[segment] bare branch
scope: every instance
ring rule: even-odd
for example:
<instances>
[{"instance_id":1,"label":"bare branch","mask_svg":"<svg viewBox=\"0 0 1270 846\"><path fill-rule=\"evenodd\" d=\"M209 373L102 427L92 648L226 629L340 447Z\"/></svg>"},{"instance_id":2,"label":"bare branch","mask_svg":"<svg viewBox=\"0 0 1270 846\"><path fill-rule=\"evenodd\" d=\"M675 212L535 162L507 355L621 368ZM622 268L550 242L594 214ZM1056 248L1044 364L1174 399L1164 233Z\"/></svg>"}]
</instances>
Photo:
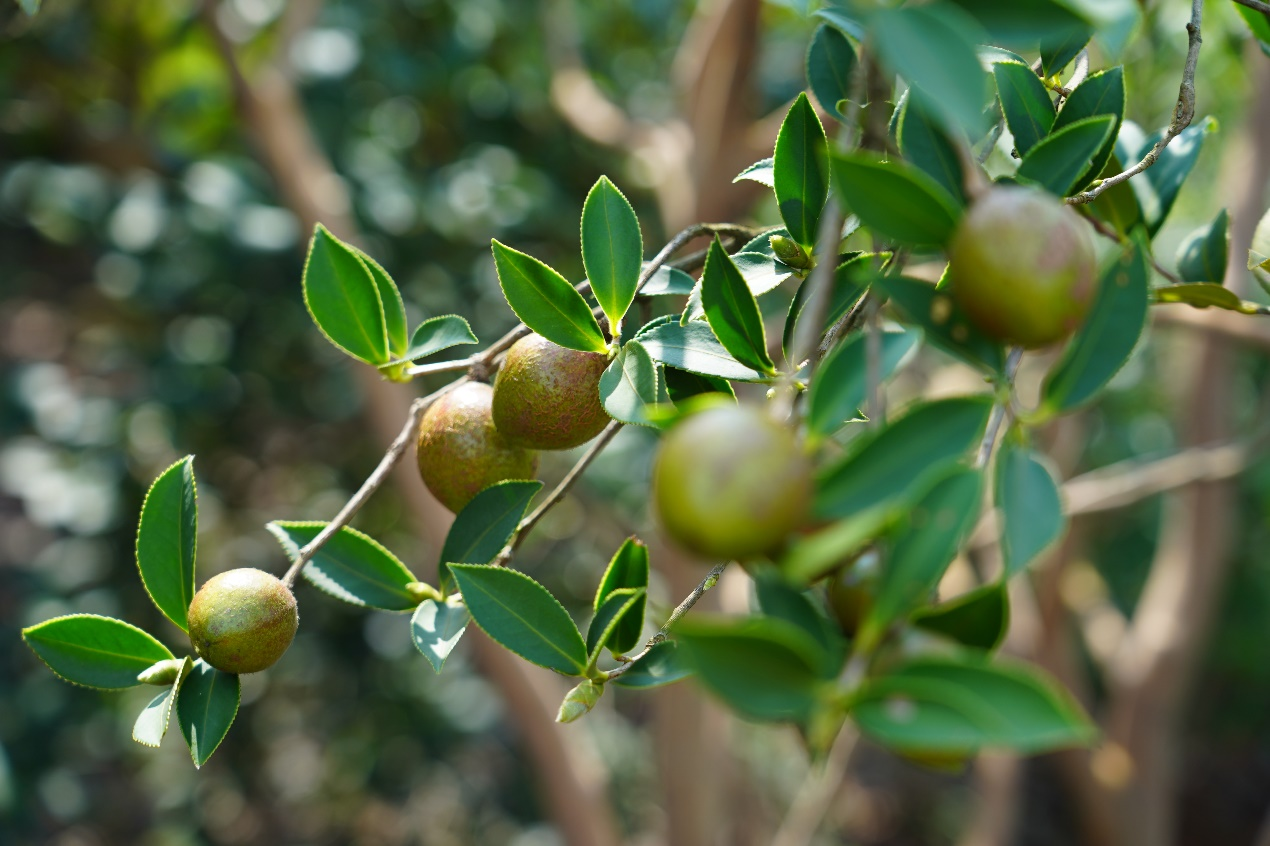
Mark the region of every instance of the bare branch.
<instances>
[{"instance_id":1,"label":"bare branch","mask_svg":"<svg viewBox=\"0 0 1270 846\"><path fill-rule=\"evenodd\" d=\"M859 731L849 722L843 725L821 767L811 766L796 794L794 799L772 841L772 846L805 846L811 842L836 796L849 767L851 758L859 739Z\"/></svg>"},{"instance_id":2,"label":"bare branch","mask_svg":"<svg viewBox=\"0 0 1270 846\"><path fill-rule=\"evenodd\" d=\"M1270 4L1261 0L1234 0L1235 3L1260 12L1270 16Z\"/></svg>"}]
</instances>

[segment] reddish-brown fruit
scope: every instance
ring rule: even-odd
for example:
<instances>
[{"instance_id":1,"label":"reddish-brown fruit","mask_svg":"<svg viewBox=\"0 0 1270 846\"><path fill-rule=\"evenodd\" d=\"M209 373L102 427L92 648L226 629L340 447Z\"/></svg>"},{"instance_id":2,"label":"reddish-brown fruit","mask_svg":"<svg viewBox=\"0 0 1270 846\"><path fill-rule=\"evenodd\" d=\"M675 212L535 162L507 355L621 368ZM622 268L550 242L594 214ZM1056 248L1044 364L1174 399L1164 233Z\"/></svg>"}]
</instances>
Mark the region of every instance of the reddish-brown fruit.
<instances>
[{"instance_id":1,"label":"reddish-brown fruit","mask_svg":"<svg viewBox=\"0 0 1270 846\"><path fill-rule=\"evenodd\" d=\"M597 436L610 421L599 399L599 381L609 362L608 356L598 353L577 351L561 347L537 334L531 334L517 341L507 352L495 381L492 411L496 428L511 442L531 449L548 450L568 449L582 444Z\"/></svg>"},{"instance_id":2,"label":"reddish-brown fruit","mask_svg":"<svg viewBox=\"0 0 1270 846\"><path fill-rule=\"evenodd\" d=\"M240 568L224 572L209 579L196 593L188 610L188 631L195 653L212 667L227 673L239 674L257 672L272 666L288 649L298 628L298 613L295 597L282 581L273 575L254 568Z\"/></svg>"},{"instance_id":3,"label":"reddish-brown fruit","mask_svg":"<svg viewBox=\"0 0 1270 846\"><path fill-rule=\"evenodd\" d=\"M759 409L728 404L699 411L676 425L663 439L653 466L653 502L666 533L686 549L710 560L745 559L774 550L805 519L811 496L811 465L792 432Z\"/></svg>"},{"instance_id":4,"label":"reddish-brown fruit","mask_svg":"<svg viewBox=\"0 0 1270 846\"><path fill-rule=\"evenodd\" d=\"M1068 337L1083 321L1096 293L1097 272L1089 228L1072 209L1053 196L1035 187L999 186L989 190L970 207L957 228L949 248L952 294L977 328L990 337L1029 348L1043 347Z\"/></svg>"},{"instance_id":5,"label":"reddish-brown fruit","mask_svg":"<svg viewBox=\"0 0 1270 846\"><path fill-rule=\"evenodd\" d=\"M480 491L498 482L514 479L533 479L539 460L534 452L511 444L495 427L491 415L492 388L485 383L468 382L445 394L428 408L421 421L417 454L419 470L424 483L436 498L456 514Z\"/></svg>"}]
</instances>

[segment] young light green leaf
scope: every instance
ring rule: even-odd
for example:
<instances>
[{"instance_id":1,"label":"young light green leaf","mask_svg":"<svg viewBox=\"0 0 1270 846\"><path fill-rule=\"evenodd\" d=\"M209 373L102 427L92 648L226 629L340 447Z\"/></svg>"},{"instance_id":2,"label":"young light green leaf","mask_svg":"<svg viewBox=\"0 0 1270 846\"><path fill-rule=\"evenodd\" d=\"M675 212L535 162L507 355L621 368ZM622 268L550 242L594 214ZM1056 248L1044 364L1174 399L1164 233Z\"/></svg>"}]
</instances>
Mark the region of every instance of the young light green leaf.
<instances>
[{"instance_id":1,"label":"young light green leaf","mask_svg":"<svg viewBox=\"0 0 1270 846\"><path fill-rule=\"evenodd\" d=\"M318 224L313 235L303 273L303 288L305 303L316 325L333 344L351 356L373 365L386 364L391 358L385 321L384 307L375 278L356 250L333 236L324 226Z\"/></svg>"},{"instance_id":2,"label":"young light green leaf","mask_svg":"<svg viewBox=\"0 0 1270 846\"><path fill-rule=\"evenodd\" d=\"M519 571L481 565L453 565L451 569L472 617L485 633L509 650L531 662L567 675L579 675L585 672L587 664L587 649L580 633L561 604L541 585Z\"/></svg>"},{"instance_id":3,"label":"young light green leaf","mask_svg":"<svg viewBox=\"0 0 1270 846\"><path fill-rule=\"evenodd\" d=\"M769 375L775 374L775 368L766 348L766 337L758 304L739 271L716 237L709 248L702 277L702 304L711 328L726 350L738 361L750 368Z\"/></svg>"},{"instance_id":4,"label":"young light green leaf","mask_svg":"<svg viewBox=\"0 0 1270 846\"><path fill-rule=\"evenodd\" d=\"M813 440L833 434L848 421L855 418L864 401L867 386L866 359L866 338L861 334L856 334L831 352L817 372L810 389L807 419L808 437ZM879 374L881 381L889 379L904 358L916 345L920 337L919 331L883 332Z\"/></svg>"},{"instance_id":5,"label":"young light green leaf","mask_svg":"<svg viewBox=\"0 0 1270 846\"><path fill-rule=\"evenodd\" d=\"M1179 246L1177 258L1178 274L1184 281L1201 283L1206 282L1220 283L1224 277L1229 256L1230 237L1228 211L1223 208L1210 224L1195 230L1186 237Z\"/></svg>"},{"instance_id":6,"label":"young light green leaf","mask_svg":"<svg viewBox=\"0 0 1270 846\"><path fill-rule=\"evenodd\" d=\"M775 182L774 167L774 158L770 157L758 161L744 169L732 180L734 184L743 180L754 181L773 189Z\"/></svg>"},{"instance_id":7,"label":"young light green leaf","mask_svg":"<svg viewBox=\"0 0 1270 846\"><path fill-rule=\"evenodd\" d=\"M774 188L781 216L791 237L805 248L814 246L819 218L828 194L828 175L825 168L827 144L823 128L805 93L800 93L785 118L777 137L773 162Z\"/></svg>"},{"instance_id":8,"label":"young light green leaf","mask_svg":"<svg viewBox=\"0 0 1270 846\"><path fill-rule=\"evenodd\" d=\"M336 598L355 605L393 611L413 610L420 600L405 587L417 580L394 555L372 538L350 527L341 527L317 552L300 572L307 580L323 591ZM293 561L299 556L300 549L314 539L328 524L318 521L273 521L266 525Z\"/></svg>"},{"instance_id":9,"label":"young light green leaf","mask_svg":"<svg viewBox=\"0 0 1270 846\"><path fill-rule=\"evenodd\" d=\"M1125 93L1122 67L1114 67L1091 75L1073 89L1056 116L1051 132L1056 133L1062 129L1086 118L1102 115L1111 115L1114 119L1114 125L1109 138L1091 159L1091 163L1076 179L1074 185L1077 190L1083 189L1102 172L1114 151L1116 137L1123 119L1125 107Z\"/></svg>"},{"instance_id":10,"label":"young light green leaf","mask_svg":"<svg viewBox=\"0 0 1270 846\"><path fill-rule=\"evenodd\" d=\"M1060 197L1068 196L1072 192L1081 176L1087 172L1095 158L1111 138L1115 122L1115 115L1100 115L1073 122L1049 135L1034 146L1024 157L1016 174L1018 180L1034 183Z\"/></svg>"},{"instance_id":11,"label":"young light green leaf","mask_svg":"<svg viewBox=\"0 0 1270 846\"><path fill-rule=\"evenodd\" d=\"M637 216L626 198L606 176L601 176L589 192L584 204L581 223L582 257L593 293L607 318L615 336L619 335L622 319L634 298L641 268L643 247L642 236Z\"/></svg>"},{"instance_id":12,"label":"young light green leaf","mask_svg":"<svg viewBox=\"0 0 1270 846\"><path fill-rule=\"evenodd\" d=\"M645 656L632 664L630 668L612 680L612 684L632 689L648 689L674 683L692 675L692 671L685 665L677 641L666 640L654 645Z\"/></svg>"},{"instance_id":13,"label":"young light green leaf","mask_svg":"<svg viewBox=\"0 0 1270 846\"><path fill-rule=\"evenodd\" d=\"M837 108L838 102L849 99L851 91L851 75L857 63L855 51L850 42L837 28L823 23L816 31L807 51L805 62L805 71L808 84L824 111L840 120L845 116Z\"/></svg>"},{"instance_id":14,"label":"young light green leaf","mask_svg":"<svg viewBox=\"0 0 1270 846\"><path fill-rule=\"evenodd\" d=\"M934 117L930 108L924 105L924 99L919 92L910 92L902 107L896 130L897 143L903 158L934 179L960 207L965 204L964 184L964 174L961 160L954 145Z\"/></svg>"},{"instance_id":15,"label":"young light green leaf","mask_svg":"<svg viewBox=\"0 0 1270 846\"><path fill-rule=\"evenodd\" d=\"M596 613L614 591L628 588L646 591L649 575L649 559L647 546L632 536L625 541L612 558L597 589L592 606ZM609 647L614 654L622 654L630 651L638 645L643 626L647 600L642 595L608 640Z\"/></svg>"},{"instance_id":16,"label":"young light green leaf","mask_svg":"<svg viewBox=\"0 0 1270 846\"><path fill-rule=\"evenodd\" d=\"M902 244L920 247L940 245L950 238L960 214L955 201L942 186L924 172L902 162L887 162L868 152L834 153L830 158L834 189L847 207L858 216L863 225L875 230L878 234Z\"/></svg>"},{"instance_id":17,"label":"young light green leaf","mask_svg":"<svg viewBox=\"0 0 1270 846\"><path fill-rule=\"evenodd\" d=\"M241 688L239 676L217 670L200 659L194 665L179 691L176 704L179 723L196 768L200 768L210 757L225 737L236 716L240 702Z\"/></svg>"},{"instance_id":18,"label":"young light green leaf","mask_svg":"<svg viewBox=\"0 0 1270 846\"><path fill-rule=\"evenodd\" d=\"M688 295L696 284L692 277L683 271L668 265L659 267L640 290L639 294L645 296L680 295Z\"/></svg>"},{"instance_id":19,"label":"young light green leaf","mask_svg":"<svg viewBox=\"0 0 1270 846\"><path fill-rule=\"evenodd\" d=\"M134 723L131 739L142 745L155 748L159 747L170 723L170 717L184 679L190 672L194 665L193 658L186 656L178 671L177 677L172 684L152 699L141 712Z\"/></svg>"},{"instance_id":20,"label":"young light green leaf","mask_svg":"<svg viewBox=\"0 0 1270 846\"><path fill-rule=\"evenodd\" d=\"M384 268L362 250L349 246L361 260L369 272L376 286L383 309L383 316L389 356L395 359L405 357L409 339L407 321L404 304L399 290L395 282Z\"/></svg>"},{"instance_id":21,"label":"young light green leaf","mask_svg":"<svg viewBox=\"0 0 1270 846\"><path fill-rule=\"evenodd\" d=\"M672 367L706 376L712 376L735 381L763 381L764 375L742 364L732 357L716 337L709 324L702 321L692 321L685 325L674 322L662 323L639 333L635 337L655 360Z\"/></svg>"},{"instance_id":22,"label":"young light green leaf","mask_svg":"<svg viewBox=\"0 0 1270 846\"><path fill-rule=\"evenodd\" d=\"M998 62L993 65L993 71L1004 116L1020 156L1026 156L1031 149L1047 136L1054 123L1056 112L1049 94L1035 72L1027 65L1016 62Z\"/></svg>"},{"instance_id":23,"label":"young light green leaf","mask_svg":"<svg viewBox=\"0 0 1270 846\"><path fill-rule=\"evenodd\" d=\"M533 480L524 481L514 480L497 483L479 492L457 515L448 532L441 551L438 578L442 590L447 593L453 589L453 580L448 567L451 563L474 564L488 564L504 548L522 519L532 499L542 488L542 482Z\"/></svg>"},{"instance_id":24,"label":"young light green leaf","mask_svg":"<svg viewBox=\"0 0 1270 846\"><path fill-rule=\"evenodd\" d=\"M563 724L574 722L592 710L604 693L604 684L590 679L585 679L569 691L561 703L556 717L556 721Z\"/></svg>"},{"instance_id":25,"label":"young light green leaf","mask_svg":"<svg viewBox=\"0 0 1270 846\"><path fill-rule=\"evenodd\" d=\"M646 590L637 588L621 588L609 592L595 613L589 625L586 637L586 645L588 656L588 667L594 668L604 648L608 645L615 654L621 654L624 650L616 648L612 641L619 628L625 626L629 618L637 621L642 625L642 613L637 617L634 612L638 609L642 610L646 603Z\"/></svg>"},{"instance_id":26,"label":"young light green leaf","mask_svg":"<svg viewBox=\"0 0 1270 846\"><path fill-rule=\"evenodd\" d=\"M1005 355L1002 344L983 335L971 322L949 293L926 282L905 277L893 276L879 278L875 284L887 296L900 321L921 328L927 341L972 366L989 373L1001 373L1004 367Z\"/></svg>"},{"instance_id":27,"label":"young light green leaf","mask_svg":"<svg viewBox=\"0 0 1270 846\"><path fill-rule=\"evenodd\" d=\"M563 347L588 352L606 352L607 346L603 332L583 297L556 271L534 258L506 246L494 239L492 247L497 273L504 296L517 317L536 333Z\"/></svg>"},{"instance_id":28,"label":"young light green leaf","mask_svg":"<svg viewBox=\"0 0 1270 846\"><path fill-rule=\"evenodd\" d=\"M393 363L413 361L433 354L457 345L479 343L467 320L457 315L442 315L425 320L416 328L404 352Z\"/></svg>"},{"instance_id":29,"label":"young light green leaf","mask_svg":"<svg viewBox=\"0 0 1270 846\"><path fill-rule=\"evenodd\" d=\"M197 498L192 456L187 456L166 469L152 484L142 506L136 541L136 559L144 587L159 610L182 630L188 630L187 611L194 594L197 535Z\"/></svg>"},{"instance_id":30,"label":"young light green leaf","mask_svg":"<svg viewBox=\"0 0 1270 846\"><path fill-rule=\"evenodd\" d=\"M414 644L430 663L435 672L439 673L449 655L457 645L471 618L470 614L460 598L452 596L441 602L434 599L426 599L420 603L411 619L411 634Z\"/></svg>"},{"instance_id":31,"label":"young light green leaf","mask_svg":"<svg viewBox=\"0 0 1270 846\"><path fill-rule=\"evenodd\" d=\"M1021 571L1043 551L1058 540L1065 530L1066 520L1057 484L1040 456L1031 450L1008 441L1001 448L996 458L994 499L1001 516L1000 539L1006 579Z\"/></svg>"},{"instance_id":32,"label":"young light green leaf","mask_svg":"<svg viewBox=\"0 0 1270 846\"><path fill-rule=\"evenodd\" d=\"M991 651L998 647L1007 633L1010 618L1008 594L1004 582L994 582L971 591L944 603L919 609L910 618L913 625L922 630L939 634L970 648Z\"/></svg>"},{"instance_id":33,"label":"young light green leaf","mask_svg":"<svg viewBox=\"0 0 1270 846\"><path fill-rule=\"evenodd\" d=\"M1162 303L1182 303L1201 309L1211 307L1248 314L1256 314L1261 312L1261 307L1254 303L1242 300L1232 291L1217 283L1184 283L1159 287L1150 290L1155 302Z\"/></svg>"},{"instance_id":34,"label":"young light green leaf","mask_svg":"<svg viewBox=\"0 0 1270 846\"><path fill-rule=\"evenodd\" d=\"M599 383L600 400L605 410L613 419L629 424L651 425L644 407L658 403L659 398L657 368L648 352L638 340L631 340L624 345L602 374Z\"/></svg>"},{"instance_id":35,"label":"young light green leaf","mask_svg":"<svg viewBox=\"0 0 1270 846\"><path fill-rule=\"evenodd\" d=\"M122 689L140 684L137 675L159 661L168 660L174 657L164 645L143 630L117 619L92 614L75 614L52 619L22 630L23 640L52 671L66 681L79 685L103 689Z\"/></svg>"},{"instance_id":36,"label":"young light green leaf","mask_svg":"<svg viewBox=\"0 0 1270 846\"><path fill-rule=\"evenodd\" d=\"M1052 413L1067 412L1092 400L1128 360L1144 328L1147 313L1149 269L1146 246L1138 239L1102 275L1097 295L1087 318L1047 377L1042 390L1042 408Z\"/></svg>"}]
</instances>

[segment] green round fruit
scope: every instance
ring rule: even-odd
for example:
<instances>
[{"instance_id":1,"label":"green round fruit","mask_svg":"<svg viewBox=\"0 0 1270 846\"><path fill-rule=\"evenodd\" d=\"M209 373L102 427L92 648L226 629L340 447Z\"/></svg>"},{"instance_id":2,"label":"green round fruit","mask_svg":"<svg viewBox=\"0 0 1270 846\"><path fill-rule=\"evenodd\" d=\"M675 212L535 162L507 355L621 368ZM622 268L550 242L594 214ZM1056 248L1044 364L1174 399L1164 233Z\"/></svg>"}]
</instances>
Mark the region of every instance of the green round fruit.
<instances>
[{"instance_id":1,"label":"green round fruit","mask_svg":"<svg viewBox=\"0 0 1270 846\"><path fill-rule=\"evenodd\" d=\"M598 435L610 421L599 399L599 380L610 361L604 354L571 350L557 345L538 334L531 334L516 342L507 352L495 380L492 410L494 423L500 433L516 445L539 450L564 450L583 444Z\"/></svg>"},{"instance_id":2,"label":"green round fruit","mask_svg":"<svg viewBox=\"0 0 1270 846\"><path fill-rule=\"evenodd\" d=\"M524 480L534 478L538 462L537 453L512 444L496 429L491 416L492 387L485 383L467 382L444 395L427 408L420 425L417 454L420 474L429 491L446 507L457 514L479 491L504 480Z\"/></svg>"},{"instance_id":3,"label":"green round fruit","mask_svg":"<svg viewBox=\"0 0 1270 846\"><path fill-rule=\"evenodd\" d=\"M273 575L254 568L240 568L224 572L209 579L196 593L188 610L188 632L195 653L213 668L229 673L238 674L258 672L272 666L288 649L298 628L298 613L295 597L283 582Z\"/></svg>"},{"instance_id":4,"label":"green round fruit","mask_svg":"<svg viewBox=\"0 0 1270 846\"><path fill-rule=\"evenodd\" d=\"M711 560L744 559L773 550L805 520L811 497L811 464L792 432L759 409L729 404L696 412L674 426L664 437L654 462L652 479L654 507L668 536L691 552Z\"/></svg>"},{"instance_id":5,"label":"green round fruit","mask_svg":"<svg viewBox=\"0 0 1270 846\"><path fill-rule=\"evenodd\" d=\"M1057 198L1037 188L1014 186L995 186L974 203L959 223L949 248L951 287L955 299L978 329L993 339L1030 348L1044 347L1067 337L1082 323L1096 293L1097 275L1094 251L1088 229L1077 213Z\"/></svg>"}]
</instances>

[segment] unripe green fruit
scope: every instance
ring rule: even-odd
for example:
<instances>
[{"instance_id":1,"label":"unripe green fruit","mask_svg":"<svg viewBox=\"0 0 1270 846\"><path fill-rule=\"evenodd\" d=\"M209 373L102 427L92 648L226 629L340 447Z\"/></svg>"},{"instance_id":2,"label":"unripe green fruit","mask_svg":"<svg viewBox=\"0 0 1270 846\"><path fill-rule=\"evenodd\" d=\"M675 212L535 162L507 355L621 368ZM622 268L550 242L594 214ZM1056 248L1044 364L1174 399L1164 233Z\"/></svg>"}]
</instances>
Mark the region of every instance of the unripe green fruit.
<instances>
[{"instance_id":1,"label":"unripe green fruit","mask_svg":"<svg viewBox=\"0 0 1270 846\"><path fill-rule=\"evenodd\" d=\"M480 491L501 481L533 479L539 460L534 452L511 444L496 428L491 417L492 388L484 383L470 382L457 387L434 402L425 413L420 425L417 456L421 477L432 494L446 507L457 513Z\"/></svg>"},{"instance_id":2,"label":"unripe green fruit","mask_svg":"<svg viewBox=\"0 0 1270 846\"><path fill-rule=\"evenodd\" d=\"M561 347L537 334L531 334L516 342L507 352L495 380L492 410L494 423L499 432L512 443L528 448L542 450L564 450L581 445L598 435L610 421L599 399L599 381L609 362L609 357L599 353L577 351Z\"/></svg>"},{"instance_id":3,"label":"unripe green fruit","mask_svg":"<svg viewBox=\"0 0 1270 846\"><path fill-rule=\"evenodd\" d=\"M811 499L811 470L809 461L791 431L758 409L730 404L699 410L674 426L663 439L652 470L653 502L665 532L683 547L709 560L744 559L773 550L804 520Z\"/></svg>"},{"instance_id":4,"label":"unripe green fruit","mask_svg":"<svg viewBox=\"0 0 1270 846\"><path fill-rule=\"evenodd\" d=\"M971 206L959 224L949 248L952 295L978 329L995 339L1029 348L1043 347L1067 337L1081 324L1093 300L1097 282L1096 260L1087 226L1074 211L1052 195L1033 187L999 186L989 190Z\"/></svg>"},{"instance_id":5,"label":"unripe green fruit","mask_svg":"<svg viewBox=\"0 0 1270 846\"><path fill-rule=\"evenodd\" d=\"M238 568L213 576L195 594L188 611L188 631L195 653L213 668L229 673L238 674L258 672L272 666L289 648L298 627L298 613L295 597L282 581L273 575L254 568Z\"/></svg>"}]
</instances>

